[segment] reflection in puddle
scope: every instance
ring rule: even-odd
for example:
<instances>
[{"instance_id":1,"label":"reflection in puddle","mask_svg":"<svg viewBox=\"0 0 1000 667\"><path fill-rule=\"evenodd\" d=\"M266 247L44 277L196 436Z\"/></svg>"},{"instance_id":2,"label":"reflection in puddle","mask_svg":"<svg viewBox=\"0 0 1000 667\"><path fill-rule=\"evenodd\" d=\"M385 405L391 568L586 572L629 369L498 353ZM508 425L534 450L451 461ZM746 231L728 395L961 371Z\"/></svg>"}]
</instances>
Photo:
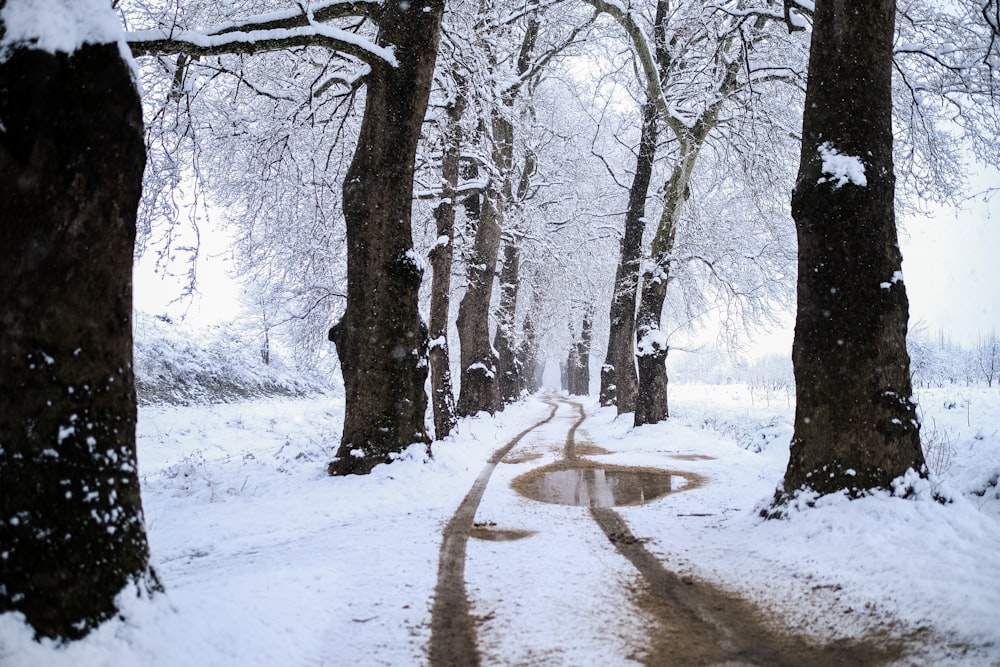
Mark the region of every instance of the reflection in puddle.
<instances>
[{"instance_id":1,"label":"reflection in puddle","mask_svg":"<svg viewBox=\"0 0 1000 667\"><path fill-rule=\"evenodd\" d=\"M616 467L560 467L549 469L542 468L517 478L513 484L514 488L523 495L534 500L556 504L590 507L608 507L646 503L678 489L672 488L672 476L668 473L649 469Z\"/></svg>"}]
</instances>

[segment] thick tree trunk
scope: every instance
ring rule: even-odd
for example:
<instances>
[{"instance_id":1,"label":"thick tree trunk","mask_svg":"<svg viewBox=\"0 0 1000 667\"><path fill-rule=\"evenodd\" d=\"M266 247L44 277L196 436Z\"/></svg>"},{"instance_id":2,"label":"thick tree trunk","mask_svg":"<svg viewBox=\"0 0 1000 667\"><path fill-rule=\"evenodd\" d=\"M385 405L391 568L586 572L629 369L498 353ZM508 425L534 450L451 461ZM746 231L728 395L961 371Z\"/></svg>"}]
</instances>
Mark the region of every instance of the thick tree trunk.
<instances>
[{"instance_id":1,"label":"thick tree trunk","mask_svg":"<svg viewBox=\"0 0 1000 667\"><path fill-rule=\"evenodd\" d=\"M794 433L784 487L786 495L806 486L822 494L845 490L853 494L874 488L886 488L909 469L925 471L905 346L908 310L895 225L891 111L892 44L895 12L895 1L816 0L799 173L791 204L798 235L798 305L793 352L797 399ZM836 153L842 166L864 167L864 172L837 170Z\"/></svg>"},{"instance_id":2,"label":"thick tree trunk","mask_svg":"<svg viewBox=\"0 0 1000 667\"><path fill-rule=\"evenodd\" d=\"M336 343L345 382L345 425L337 457L329 466L330 474L365 474L378 464L391 461L397 453L414 443L430 443L424 424L426 404L424 385L427 374L427 331L418 313L418 294L422 273L414 253L411 229L411 207L416 146L419 139L432 80L443 11L443 0L426 0L415 4L394 0L384 5L379 18L378 44L393 48L398 64L374 66L368 78L365 110L357 148L343 187L347 240L348 295L344 316L330 331L330 339Z\"/></svg>"},{"instance_id":3,"label":"thick tree trunk","mask_svg":"<svg viewBox=\"0 0 1000 667\"><path fill-rule=\"evenodd\" d=\"M609 317L610 324L607 354L601 370L600 401L602 405L616 405L618 414L634 412L637 387L635 359L635 323L636 301L642 238L645 226L645 207L656 153L657 137L657 109L655 103L647 102L642 108L642 129L635 174L630 188L623 235L620 244L620 253Z\"/></svg>"},{"instance_id":4,"label":"thick tree trunk","mask_svg":"<svg viewBox=\"0 0 1000 667\"><path fill-rule=\"evenodd\" d=\"M635 426L663 421L668 418L668 381L666 363L668 348L666 339L660 327L663 308L670 278L670 262L677 230L684 204L689 196L689 186L702 142L707 134L707 128L691 142L682 143L681 157L665 187L664 206L651 249L653 259L644 271L636 325L638 380L634 421Z\"/></svg>"},{"instance_id":5,"label":"thick tree trunk","mask_svg":"<svg viewBox=\"0 0 1000 667\"><path fill-rule=\"evenodd\" d=\"M448 107L444 149L442 157L442 180L443 184L441 201L434 211L438 240L430 254L430 263L433 270L429 319L429 332L431 340L429 355L432 405L436 439L441 440L448 436L456 424L456 409L451 374L448 335L455 213L455 200L459 178L462 135L461 121L466 105L464 94L460 92ZM464 87L459 83L459 91Z\"/></svg>"},{"instance_id":6,"label":"thick tree trunk","mask_svg":"<svg viewBox=\"0 0 1000 667\"><path fill-rule=\"evenodd\" d=\"M490 343L489 330L489 307L492 295L496 264L500 240L500 215L495 197L488 195L482 198L473 250L467 265L467 288L460 304L456 323L460 342L461 383L457 411L460 416L471 416L483 411L493 414L497 411L498 395L496 383L497 359Z\"/></svg>"},{"instance_id":7,"label":"thick tree trunk","mask_svg":"<svg viewBox=\"0 0 1000 667\"><path fill-rule=\"evenodd\" d=\"M77 639L117 612L115 597L133 583L141 595L160 588L149 564L136 467L135 434L136 407L132 360L132 264L136 217L145 160L140 101L129 70L115 44L86 45L69 55L17 48L0 65L0 347L0 612L20 611L40 636Z\"/></svg>"},{"instance_id":8,"label":"thick tree trunk","mask_svg":"<svg viewBox=\"0 0 1000 667\"><path fill-rule=\"evenodd\" d=\"M503 109L494 109L491 120L493 146L491 153L493 167L489 185L481 200L473 252L468 264L467 289L460 304L457 326L460 338L462 378L458 406L458 415L467 416L483 411L493 414L503 407L500 386L498 353L490 343L489 330L490 305L505 213L514 196L511 175L514 158L514 127L508 116L523 81L502 94ZM527 27L518 56L516 70L519 76L525 75L531 65L530 57L536 43L539 28L537 14L529 13ZM505 362L513 362L512 350L505 350ZM522 177L527 177L534 168L527 165Z\"/></svg>"},{"instance_id":9,"label":"thick tree trunk","mask_svg":"<svg viewBox=\"0 0 1000 667\"><path fill-rule=\"evenodd\" d=\"M647 272L643 273L643 286L637 321L637 352L638 382L634 410L634 426L661 422L668 418L668 378L666 368L668 345L660 327L660 319L666 295L669 278L669 266L665 260L659 273Z\"/></svg>"},{"instance_id":10,"label":"thick tree trunk","mask_svg":"<svg viewBox=\"0 0 1000 667\"><path fill-rule=\"evenodd\" d=\"M514 239L508 239L505 245L503 264L500 274L500 301L497 313L497 326L493 346L497 353L497 386L499 407L516 401L520 395L520 382L521 368L516 352L516 343L514 331L519 284L519 251Z\"/></svg>"},{"instance_id":11,"label":"thick tree trunk","mask_svg":"<svg viewBox=\"0 0 1000 667\"><path fill-rule=\"evenodd\" d=\"M489 315L501 239L502 223L506 203L510 198L508 177L513 157L513 126L499 111L493 115L493 160L496 170L486 191L482 197L473 251L468 261L466 292L460 304L457 325L461 348L460 356L462 373L458 407L459 416L469 416L484 411L494 414L500 406L497 378L497 356L491 344L489 332Z\"/></svg>"}]
</instances>

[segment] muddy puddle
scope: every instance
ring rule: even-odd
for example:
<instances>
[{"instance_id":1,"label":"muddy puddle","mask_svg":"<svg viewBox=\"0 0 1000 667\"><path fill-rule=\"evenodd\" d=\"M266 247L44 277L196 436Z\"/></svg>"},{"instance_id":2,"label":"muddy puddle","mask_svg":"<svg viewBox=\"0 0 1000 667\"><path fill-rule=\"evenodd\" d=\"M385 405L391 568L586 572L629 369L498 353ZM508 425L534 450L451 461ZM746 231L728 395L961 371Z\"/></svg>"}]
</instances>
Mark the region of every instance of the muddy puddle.
<instances>
[{"instance_id":1,"label":"muddy puddle","mask_svg":"<svg viewBox=\"0 0 1000 667\"><path fill-rule=\"evenodd\" d=\"M497 528L493 526L474 525L469 533L469 537L481 540L499 542L514 541L524 539L535 534L535 531L508 529Z\"/></svg>"},{"instance_id":2,"label":"muddy puddle","mask_svg":"<svg viewBox=\"0 0 1000 667\"><path fill-rule=\"evenodd\" d=\"M523 496L540 502L587 507L611 507L643 504L690 486L691 478L667 471L652 468L596 465L582 465L578 462L564 462L536 469L513 480L512 487Z\"/></svg>"}]
</instances>

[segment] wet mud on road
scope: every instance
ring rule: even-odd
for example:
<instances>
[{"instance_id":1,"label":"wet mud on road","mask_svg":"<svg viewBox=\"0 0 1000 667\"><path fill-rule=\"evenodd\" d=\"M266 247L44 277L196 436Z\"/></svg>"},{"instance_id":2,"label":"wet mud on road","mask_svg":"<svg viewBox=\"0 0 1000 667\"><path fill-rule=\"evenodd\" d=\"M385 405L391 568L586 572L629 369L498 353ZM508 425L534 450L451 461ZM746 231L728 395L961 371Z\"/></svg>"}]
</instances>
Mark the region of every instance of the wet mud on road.
<instances>
[{"instance_id":1,"label":"wet mud on road","mask_svg":"<svg viewBox=\"0 0 1000 667\"><path fill-rule=\"evenodd\" d=\"M578 415L567 431L561 460L535 469L513 480L512 487L526 497L543 502L583 506L608 540L608 545L627 560L638 573L629 594L646 617L642 624L649 629L646 645L633 647L632 653L620 657L662 667L716 666L777 667L877 666L900 659L906 647L895 637L868 637L852 642L840 641L818 646L804 637L775 629L781 620L766 615L750 603L697 579L669 571L644 545L644 540L634 535L621 515L612 507L649 502L666 494L696 489L707 481L701 476L683 471L603 465L580 457L606 452L589 444L576 444L576 432L586 418L582 405L564 400L553 405L549 416L523 432L495 452L444 530L431 623L431 637L428 649L430 666L479 665L482 661L477 641L477 619L473 616L465 585L466 544L469 538L500 541L530 539L533 533L474 523L475 514L497 463L526 463L538 458L531 453L518 456L510 453L528 433L552 421L560 408L572 408ZM678 460L698 460L695 455L673 457Z\"/></svg>"}]
</instances>

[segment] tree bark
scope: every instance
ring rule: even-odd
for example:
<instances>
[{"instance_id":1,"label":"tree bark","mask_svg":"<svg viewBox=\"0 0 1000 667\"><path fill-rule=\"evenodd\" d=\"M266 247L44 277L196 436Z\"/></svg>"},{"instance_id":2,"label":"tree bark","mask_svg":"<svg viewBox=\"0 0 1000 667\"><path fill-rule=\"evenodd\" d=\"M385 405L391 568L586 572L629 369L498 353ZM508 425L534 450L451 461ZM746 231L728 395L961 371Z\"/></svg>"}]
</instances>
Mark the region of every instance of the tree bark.
<instances>
[{"instance_id":1,"label":"tree bark","mask_svg":"<svg viewBox=\"0 0 1000 667\"><path fill-rule=\"evenodd\" d=\"M493 144L491 154L493 166L490 183L481 199L476 237L468 271L468 287L460 305L457 323L461 347L462 378L458 406L458 415L467 416L483 411L493 414L503 406L498 376L500 372L497 350L491 344L489 334L490 304L505 214L514 197L511 175L514 159L514 126L507 115L513 108L516 97L527 78L502 92L502 107L493 109L491 123ZM538 37L539 27L537 13L528 15L528 25L519 50L516 71L519 77L526 75L531 65L530 58ZM527 179L534 167L529 163L522 174L522 188L527 189ZM513 362L513 349L505 350L505 362ZM516 284L513 296L516 305Z\"/></svg>"},{"instance_id":2,"label":"tree bark","mask_svg":"<svg viewBox=\"0 0 1000 667\"><path fill-rule=\"evenodd\" d=\"M530 394L537 392L541 385L541 374L544 369L538 365L538 353L539 341L531 313L526 315L523 327L523 337L517 348L517 361L520 372L518 377L519 383L519 391Z\"/></svg>"},{"instance_id":3,"label":"tree bark","mask_svg":"<svg viewBox=\"0 0 1000 667\"><path fill-rule=\"evenodd\" d=\"M910 470L925 471L906 348L908 306L895 227L891 92L895 0L852 2L845 0L816 0L799 172L791 203L798 236L798 305L793 352L797 403L790 459L784 481L784 498L804 487L823 494L846 490L853 495L875 488L891 488L893 480ZM862 162L866 183L857 178L839 179L823 166L823 154L833 150Z\"/></svg>"},{"instance_id":4,"label":"tree bark","mask_svg":"<svg viewBox=\"0 0 1000 667\"><path fill-rule=\"evenodd\" d=\"M652 259L643 271L642 288L636 320L638 383L634 419L634 426L660 422L668 418L668 379L666 365L668 346L660 328L662 313L670 278L670 262L677 230L684 204L689 196L689 185L700 148L708 131L695 125L697 133L691 141L682 141L681 157L665 187L664 206L651 247Z\"/></svg>"},{"instance_id":5,"label":"tree bark","mask_svg":"<svg viewBox=\"0 0 1000 667\"><path fill-rule=\"evenodd\" d=\"M580 336L572 346L567 364L567 386L569 394L584 396L589 395L589 361L592 336L592 314L588 311L584 316Z\"/></svg>"},{"instance_id":6,"label":"tree bark","mask_svg":"<svg viewBox=\"0 0 1000 667\"><path fill-rule=\"evenodd\" d=\"M647 102L642 109L642 128L635 173L630 189L623 236L620 243L620 255L609 316L610 324L607 354L601 370L600 401L602 405L616 405L618 414L635 411L637 384L635 357L635 324L636 302L642 239L645 227L645 208L657 147L657 108L654 102Z\"/></svg>"},{"instance_id":7,"label":"tree bark","mask_svg":"<svg viewBox=\"0 0 1000 667\"><path fill-rule=\"evenodd\" d=\"M329 468L330 474L366 474L377 464L392 461L396 454L414 443L430 443L424 423L426 404L424 385L427 375L427 330L418 313L418 292L423 273L414 254L411 227L411 210L415 157L430 90L444 6L443 0L428 0L415 4L395 0L384 5L379 16L378 45L393 47L399 65L373 63L367 85L366 104L357 148L343 186L344 211L347 234L347 305L342 319L330 331L330 339L336 343L345 383L345 421L340 448Z\"/></svg>"},{"instance_id":8,"label":"tree bark","mask_svg":"<svg viewBox=\"0 0 1000 667\"><path fill-rule=\"evenodd\" d=\"M450 434L457 422L455 401L452 382L448 341L448 331L450 308L451 273L453 260L453 248L456 195L459 178L462 137L461 121L466 106L463 85L459 83L459 92L447 109L447 122L442 159L442 179L443 185L441 201L434 211L438 240L430 254L430 263L433 270L429 319L429 327L431 342L429 353L432 404L435 429L435 439L442 440Z\"/></svg>"},{"instance_id":9,"label":"tree bark","mask_svg":"<svg viewBox=\"0 0 1000 667\"><path fill-rule=\"evenodd\" d=\"M490 305L500 246L503 216L506 202L510 200L508 176L513 158L513 125L497 110L492 117L493 145L492 153L495 170L481 200L473 252L468 262L466 292L460 304L457 323L461 349L460 356L462 372L458 409L459 416L471 416L483 411L494 415L499 406L499 395L497 383L497 355L490 342L489 327Z\"/></svg>"},{"instance_id":10,"label":"tree bark","mask_svg":"<svg viewBox=\"0 0 1000 667\"><path fill-rule=\"evenodd\" d=\"M497 313L497 328L495 333L493 346L497 353L497 386L499 407L516 401L520 395L520 380L521 368L516 353L516 342L514 332L519 283L519 252L515 239L508 239L505 245L503 265L500 274L500 301Z\"/></svg>"},{"instance_id":11,"label":"tree bark","mask_svg":"<svg viewBox=\"0 0 1000 667\"><path fill-rule=\"evenodd\" d=\"M131 584L142 595L160 588L150 567L136 468L135 434L136 404L132 360L132 265L138 203L145 160L140 101L132 77L115 44L89 44L68 55L16 47L0 65L0 286L0 505L0 613L19 611L40 636L77 639L117 612L115 597Z\"/></svg>"}]
</instances>

